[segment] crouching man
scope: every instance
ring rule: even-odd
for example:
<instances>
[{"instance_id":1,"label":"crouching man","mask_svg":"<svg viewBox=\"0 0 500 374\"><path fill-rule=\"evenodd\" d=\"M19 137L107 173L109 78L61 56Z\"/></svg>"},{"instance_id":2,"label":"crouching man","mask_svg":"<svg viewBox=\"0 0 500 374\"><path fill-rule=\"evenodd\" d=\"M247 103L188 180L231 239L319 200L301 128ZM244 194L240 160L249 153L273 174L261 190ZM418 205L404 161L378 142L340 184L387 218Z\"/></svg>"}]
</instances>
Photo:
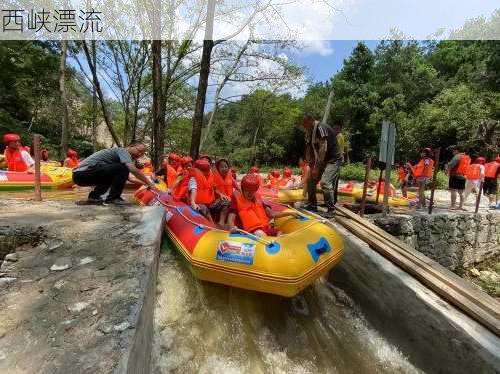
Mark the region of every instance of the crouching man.
<instances>
[{"instance_id":1,"label":"crouching man","mask_svg":"<svg viewBox=\"0 0 500 374\"><path fill-rule=\"evenodd\" d=\"M81 186L94 186L94 189L89 193L87 201L80 202L80 204L89 205L109 204L118 205L129 205L121 197L124 187L130 173L136 177L139 182L149 187L154 188L154 184L136 167L134 161L141 157L145 154L146 149L145 145L139 142L133 142L128 147L104 149L93 154L81 162L79 166L73 170L73 180L76 185ZM102 197L109 188L109 193L103 202Z\"/></svg>"}]
</instances>

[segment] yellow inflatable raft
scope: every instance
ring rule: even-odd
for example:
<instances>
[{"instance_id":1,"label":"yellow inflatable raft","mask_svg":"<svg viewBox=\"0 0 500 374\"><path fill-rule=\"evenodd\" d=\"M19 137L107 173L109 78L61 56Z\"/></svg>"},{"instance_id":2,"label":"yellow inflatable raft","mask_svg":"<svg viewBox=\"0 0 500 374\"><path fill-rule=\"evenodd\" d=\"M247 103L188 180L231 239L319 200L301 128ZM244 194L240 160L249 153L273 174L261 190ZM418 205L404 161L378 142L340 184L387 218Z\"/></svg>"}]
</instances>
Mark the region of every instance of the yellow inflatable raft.
<instances>
[{"instance_id":1,"label":"yellow inflatable raft","mask_svg":"<svg viewBox=\"0 0 500 374\"><path fill-rule=\"evenodd\" d=\"M413 193L408 193L408 198L400 197L388 197L388 204L391 206L413 206L416 202L416 195ZM367 192L366 201L376 203L376 195L377 195L375 190L371 190ZM362 199L363 191L355 191L352 196L358 201ZM384 195L381 193L379 197L379 203L382 204L384 200Z\"/></svg>"},{"instance_id":2,"label":"yellow inflatable raft","mask_svg":"<svg viewBox=\"0 0 500 374\"><path fill-rule=\"evenodd\" d=\"M73 186L72 175L72 169L58 166L54 166L51 164L41 164L41 185L42 189L59 189L70 188ZM16 190L29 189L34 187L34 181L35 177L34 173L2 171L0 169L0 190Z\"/></svg>"},{"instance_id":3,"label":"yellow inflatable raft","mask_svg":"<svg viewBox=\"0 0 500 374\"><path fill-rule=\"evenodd\" d=\"M339 234L333 229L314 217L303 215L299 218L281 218L276 221L276 227L282 234L276 237L267 236L260 238L248 233L242 232L231 233L227 231L217 229L205 218L185 204L174 200L169 194L141 189L135 195L140 203L150 205L163 205L166 209L166 232L181 253L190 264L193 274L199 279L241 288L290 297L294 296L328 271L339 262L343 253L343 242ZM275 211L289 209L282 205L270 203Z\"/></svg>"}]
</instances>

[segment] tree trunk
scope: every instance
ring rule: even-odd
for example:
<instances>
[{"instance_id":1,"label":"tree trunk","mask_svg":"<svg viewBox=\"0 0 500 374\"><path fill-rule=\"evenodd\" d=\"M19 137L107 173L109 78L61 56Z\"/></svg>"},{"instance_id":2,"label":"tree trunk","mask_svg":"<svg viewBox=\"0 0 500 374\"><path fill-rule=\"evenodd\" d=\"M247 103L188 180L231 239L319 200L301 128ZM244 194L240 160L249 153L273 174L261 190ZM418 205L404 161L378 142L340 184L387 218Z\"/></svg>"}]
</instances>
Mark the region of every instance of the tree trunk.
<instances>
[{"instance_id":1,"label":"tree trunk","mask_svg":"<svg viewBox=\"0 0 500 374\"><path fill-rule=\"evenodd\" d=\"M92 139L93 151L96 152L98 147L97 140L97 97L95 85L93 85L92 90ZM96 40L91 40L92 62L95 67L96 65Z\"/></svg>"},{"instance_id":2,"label":"tree trunk","mask_svg":"<svg viewBox=\"0 0 500 374\"><path fill-rule=\"evenodd\" d=\"M201 62L197 96L193 120L192 137L190 150L190 154L193 159L197 158L199 154L199 149L200 145L203 120L208 80L210 72L210 67L211 53L214 45L213 36L213 25L215 9L215 4L216 0L209 0L207 6L207 11L205 35L203 46L202 57Z\"/></svg>"},{"instance_id":3,"label":"tree trunk","mask_svg":"<svg viewBox=\"0 0 500 374\"><path fill-rule=\"evenodd\" d=\"M121 142L114 129L109 115L104 97L97 74L97 70L96 65L92 62L92 58L85 40L83 40L82 43L87 60L90 69L92 73L94 86L96 90L102 109L105 122L115 144L121 147Z\"/></svg>"},{"instance_id":4,"label":"tree trunk","mask_svg":"<svg viewBox=\"0 0 500 374\"><path fill-rule=\"evenodd\" d=\"M164 149L165 118L163 110L162 79L161 56L161 40L152 40L152 60L153 68L152 66L153 94L153 106L152 111L153 115L152 124L152 153L151 153L153 165L158 169L160 162L160 157Z\"/></svg>"},{"instance_id":5,"label":"tree trunk","mask_svg":"<svg viewBox=\"0 0 500 374\"><path fill-rule=\"evenodd\" d=\"M68 148L69 142L69 119L67 97L65 83L66 73L66 61L68 42L66 39L61 42L61 53L59 71L59 86L61 97L61 105L63 113L61 133L60 154L60 159L63 160L65 159Z\"/></svg>"}]
</instances>

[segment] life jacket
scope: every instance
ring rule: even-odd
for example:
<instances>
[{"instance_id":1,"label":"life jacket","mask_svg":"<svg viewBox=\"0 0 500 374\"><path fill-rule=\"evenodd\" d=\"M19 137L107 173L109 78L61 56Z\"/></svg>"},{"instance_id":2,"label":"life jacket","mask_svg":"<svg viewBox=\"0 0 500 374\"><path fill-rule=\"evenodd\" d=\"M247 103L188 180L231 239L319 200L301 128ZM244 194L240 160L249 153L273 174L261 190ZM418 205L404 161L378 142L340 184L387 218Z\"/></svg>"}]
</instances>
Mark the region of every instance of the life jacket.
<instances>
[{"instance_id":1,"label":"life jacket","mask_svg":"<svg viewBox=\"0 0 500 374\"><path fill-rule=\"evenodd\" d=\"M195 202L201 204L211 204L215 200L215 196L214 189L215 185L212 171L209 174L207 178L204 173L198 169L194 169L195 173L194 175L196 180L197 186L197 190Z\"/></svg>"},{"instance_id":2,"label":"life jacket","mask_svg":"<svg viewBox=\"0 0 500 374\"><path fill-rule=\"evenodd\" d=\"M189 169L185 170L184 170L178 175L180 175L182 179L180 181L173 190L172 193L174 199L179 201L181 200L185 200L186 196L187 196L189 180L193 175L194 177L194 172L192 168Z\"/></svg>"},{"instance_id":3,"label":"life jacket","mask_svg":"<svg viewBox=\"0 0 500 374\"><path fill-rule=\"evenodd\" d=\"M470 165L469 165L466 171L465 175L467 180L477 180L481 179L481 171L480 164L472 164Z\"/></svg>"},{"instance_id":4,"label":"life jacket","mask_svg":"<svg viewBox=\"0 0 500 374\"><path fill-rule=\"evenodd\" d=\"M289 181L294 179L292 178L294 177L285 177L283 176L282 178L278 180L277 185L278 183L278 187L286 187Z\"/></svg>"},{"instance_id":5,"label":"life jacket","mask_svg":"<svg viewBox=\"0 0 500 374\"><path fill-rule=\"evenodd\" d=\"M489 178L493 178L493 179L497 177L497 172L500 165L500 164L495 161L492 161L492 162L485 164L485 177Z\"/></svg>"},{"instance_id":6,"label":"life jacket","mask_svg":"<svg viewBox=\"0 0 500 374\"><path fill-rule=\"evenodd\" d=\"M464 176L466 173L467 169L470 164L471 160L469 156L464 154L461 154L458 165L451 169L450 172L452 174Z\"/></svg>"},{"instance_id":7,"label":"life jacket","mask_svg":"<svg viewBox=\"0 0 500 374\"><path fill-rule=\"evenodd\" d=\"M269 186L274 189L278 189L280 185L281 177L275 177L271 174L269 174L268 177L269 182Z\"/></svg>"},{"instance_id":8,"label":"life jacket","mask_svg":"<svg viewBox=\"0 0 500 374\"><path fill-rule=\"evenodd\" d=\"M404 182L406 178L406 171L404 167L398 167L397 171L398 175L398 179L400 182Z\"/></svg>"},{"instance_id":9,"label":"life jacket","mask_svg":"<svg viewBox=\"0 0 500 374\"><path fill-rule=\"evenodd\" d=\"M7 166L9 171L24 172L29 169L28 167L25 163L23 159L21 154L21 150L17 149L12 149L8 147L5 150L4 154L7 162Z\"/></svg>"},{"instance_id":10,"label":"life jacket","mask_svg":"<svg viewBox=\"0 0 500 374\"><path fill-rule=\"evenodd\" d=\"M176 170L171 165L167 164L166 167L164 167L165 176L167 184L168 188L169 187L173 186L177 178L178 174Z\"/></svg>"},{"instance_id":11,"label":"life jacket","mask_svg":"<svg viewBox=\"0 0 500 374\"><path fill-rule=\"evenodd\" d=\"M254 201L251 201L245 198L242 193L235 193L235 197L237 205L237 212L243 227L243 230L251 232L257 229L265 227L269 222L269 218L266 213L264 206L261 199L256 196Z\"/></svg>"},{"instance_id":12,"label":"life jacket","mask_svg":"<svg viewBox=\"0 0 500 374\"><path fill-rule=\"evenodd\" d=\"M433 174L433 170L434 162L432 159L428 158L424 158L419 161L419 162L413 169L413 173L415 177L415 178L424 177L431 178ZM429 164L426 168L425 164L425 160L429 160Z\"/></svg>"},{"instance_id":13,"label":"life jacket","mask_svg":"<svg viewBox=\"0 0 500 374\"><path fill-rule=\"evenodd\" d=\"M72 157L67 157L64 164L66 165L66 167L73 169L79 166L79 162L78 159L70 158Z\"/></svg>"},{"instance_id":14,"label":"life jacket","mask_svg":"<svg viewBox=\"0 0 500 374\"><path fill-rule=\"evenodd\" d=\"M229 170L224 178L223 178L221 174L217 171L213 172L213 177L216 188L219 192L227 196L227 197L231 197L233 193L233 185L234 181L232 175L232 174Z\"/></svg>"}]
</instances>

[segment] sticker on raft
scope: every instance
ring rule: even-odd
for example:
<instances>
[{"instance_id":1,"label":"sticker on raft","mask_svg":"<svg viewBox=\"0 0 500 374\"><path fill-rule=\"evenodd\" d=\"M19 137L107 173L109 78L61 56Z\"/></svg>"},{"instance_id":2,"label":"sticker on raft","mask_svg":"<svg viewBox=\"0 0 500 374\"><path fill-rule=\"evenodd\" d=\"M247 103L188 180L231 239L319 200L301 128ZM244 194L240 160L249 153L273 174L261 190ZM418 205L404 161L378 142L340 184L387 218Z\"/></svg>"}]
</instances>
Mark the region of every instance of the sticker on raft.
<instances>
[{"instance_id":1,"label":"sticker on raft","mask_svg":"<svg viewBox=\"0 0 500 374\"><path fill-rule=\"evenodd\" d=\"M245 264L249 265L253 265L253 259L255 252L255 244L251 243L247 243L227 241L221 241L218 246L216 254L216 259L218 260Z\"/></svg>"},{"instance_id":2,"label":"sticker on raft","mask_svg":"<svg viewBox=\"0 0 500 374\"><path fill-rule=\"evenodd\" d=\"M6 173L7 172L0 171L0 181L8 181L8 179Z\"/></svg>"}]
</instances>

